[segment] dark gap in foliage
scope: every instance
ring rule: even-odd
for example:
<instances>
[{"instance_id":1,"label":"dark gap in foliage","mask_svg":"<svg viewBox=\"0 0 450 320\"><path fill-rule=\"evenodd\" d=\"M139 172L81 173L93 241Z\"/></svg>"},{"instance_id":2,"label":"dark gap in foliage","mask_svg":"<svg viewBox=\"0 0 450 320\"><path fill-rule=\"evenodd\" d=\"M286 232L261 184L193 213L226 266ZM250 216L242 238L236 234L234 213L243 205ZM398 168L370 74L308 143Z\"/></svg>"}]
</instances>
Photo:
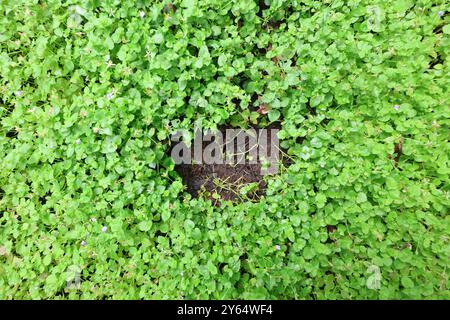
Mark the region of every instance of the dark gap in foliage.
<instances>
[{"instance_id":1,"label":"dark gap in foliage","mask_svg":"<svg viewBox=\"0 0 450 320\"><path fill-rule=\"evenodd\" d=\"M315 108L311 107L309 99L306 103L306 106L309 113L314 116L317 114Z\"/></svg>"},{"instance_id":2,"label":"dark gap in foliage","mask_svg":"<svg viewBox=\"0 0 450 320\"><path fill-rule=\"evenodd\" d=\"M50 196L50 195L49 191L46 195L39 197L38 201L39 201L41 205L45 205L47 202L47 197Z\"/></svg>"},{"instance_id":3,"label":"dark gap in foliage","mask_svg":"<svg viewBox=\"0 0 450 320\"><path fill-rule=\"evenodd\" d=\"M6 137L14 139L17 138L18 134L18 131L14 128L12 129L11 129L6 133Z\"/></svg>"},{"instance_id":4,"label":"dark gap in foliage","mask_svg":"<svg viewBox=\"0 0 450 320\"><path fill-rule=\"evenodd\" d=\"M241 29L244 23L242 19L239 19L237 22L237 28L240 29Z\"/></svg>"},{"instance_id":5,"label":"dark gap in foliage","mask_svg":"<svg viewBox=\"0 0 450 320\"><path fill-rule=\"evenodd\" d=\"M288 256L290 254L292 246L292 242L289 241L285 243L286 248L285 253L285 255Z\"/></svg>"},{"instance_id":6,"label":"dark gap in foliage","mask_svg":"<svg viewBox=\"0 0 450 320\"><path fill-rule=\"evenodd\" d=\"M330 121L330 119L329 118L325 118L319 123L322 125L327 126Z\"/></svg>"},{"instance_id":7,"label":"dark gap in foliage","mask_svg":"<svg viewBox=\"0 0 450 320\"><path fill-rule=\"evenodd\" d=\"M175 35L177 31L177 25L172 24L172 25L169 26L169 30L171 31L172 35Z\"/></svg>"},{"instance_id":8,"label":"dark gap in foliage","mask_svg":"<svg viewBox=\"0 0 450 320\"><path fill-rule=\"evenodd\" d=\"M414 12L415 6L414 4L413 6L407 9L404 14L405 17L412 12Z\"/></svg>"},{"instance_id":9,"label":"dark gap in foliage","mask_svg":"<svg viewBox=\"0 0 450 320\"><path fill-rule=\"evenodd\" d=\"M187 50L191 56L196 57L197 57L199 52L199 48L198 48L195 46L191 44L188 44L187 46Z\"/></svg>"},{"instance_id":10,"label":"dark gap in foliage","mask_svg":"<svg viewBox=\"0 0 450 320\"><path fill-rule=\"evenodd\" d=\"M15 215L14 215L18 223L19 221L19 223L22 222L22 220L21 215L17 212L15 212Z\"/></svg>"},{"instance_id":11,"label":"dark gap in foliage","mask_svg":"<svg viewBox=\"0 0 450 320\"><path fill-rule=\"evenodd\" d=\"M415 249L415 247L410 243L408 242L403 245L403 249L408 249L412 251L416 250Z\"/></svg>"},{"instance_id":12,"label":"dark gap in foliage","mask_svg":"<svg viewBox=\"0 0 450 320\"><path fill-rule=\"evenodd\" d=\"M167 235L167 233L165 232L163 232L159 229L157 229L154 235L154 238L158 238L159 236L164 237L168 236Z\"/></svg>"},{"instance_id":13,"label":"dark gap in foliage","mask_svg":"<svg viewBox=\"0 0 450 320\"><path fill-rule=\"evenodd\" d=\"M259 112L257 111L261 108L257 106L256 103L260 98L260 97L256 92L252 94L250 98L251 100L249 105L248 108L250 112Z\"/></svg>"},{"instance_id":14,"label":"dark gap in foliage","mask_svg":"<svg viewBox=\"0 0 450 320\"><path fill-rule=\"evenodd\" d=\"M292 5L293 4L289 4L286 9L285 16L286 17L288 18L289 17L293 14L295 13L294 8Z\"/></svg>"},{"instance_id":15,"label":"dark gap in foliage","mask_svg":"<svg viewBox=\"0 0 450 320\"><path fill-rule=\"evenodd\" d=\"M395 143L394 148L394 152L392 155L388 155L389 160L390 159L393 159L395 163L395 165L397 165L403 152L403 138L397 143Z\"/></svg>"},{"instance_id":16,"label":"dark gap in foliage","mask_svg":"<svg viewBox=\"0 0 450 320\"><path fill-rule=\"evenodd\" d=\"M267 23L262 26L265 29L270 32L270 31L274 30L278 30L283 23L285 23L285 19L277 21L273 19L270 19Z\"/></svg>"},{"instance_id":17,"label":"dark gap in foliage","mask_svg":"<svg viewBox=\"0 0 450 320\"><path fill-rule=\"evenodd\" d=\"M296 144L303 144L304 140L305 142L306 137L298 136L295 141Z\"/></svg>"},{"instance_id":18,"label":"dark gap in foliage","mask_svg":"<svg viewBox=\"0 0 450 320\"><path fill-rule=\"evenodd\" d=\"M443 64L444 59L443 61L441 54L439 53L438 52L436 58L432 59L429 64L428 68L431 69L433 69L436 65L441 64Z\"/></svg>"},{"instance_id":19,"label":"dark gap in foliage","mask_svg":"<svg viewBox=\"0 0 450 320\"><path fill-rule=\"evenodd\" d=\"M56 291L55 295L59 297L66 297L66 295L68 295L70 288L68 288L64 285L62 286Z\"/></svg>"},{"instance_id":20,"label":"dark gap in foliage","mask_svg":"<svg viewBox=\"0 0 450 320\"><path fill-rule=\"evenodd\" d=\"M261 47L261 48L259 47L255 44L253 52L254 52L262 56L265 56L267 52L268 51L266 47Z\"/></svg>"},{"instance_id":21,"label":"dark gap in foliage","mask_svg":"<svg viewBox=\"0 0 450 320\"><path fill-rule=\"evenodd\" d=\"M394 152L396 155L396 157L394 159L396 163L398 163L402 154L403 154L403 143L402 141L400 142L395 144L394 151Z\"/></svg>"},{"instance_id":22,"label":"dark gap in foliage","mask_svg":"<svg viewBox=\"0 0 450 320\"><path fill-rule=\"evenodd\" d=\"M249 79L245 74L241 74L233 78L234 81L233 82L240 87L243 88L245 84L249 81Z\"/></svg>"},{"instance_id":23,"label":"dark gap in foliage","mask_svg":"<svg viewBox=\"0 0 450 320\"><path fill-rule=\"evenodd\" d=\"M333 225L327 225L326 228L328 235L327 241L326 242L327 244L336 242L336 240L333 236L334 233L337 229L337 227Z\"/></svg>"},{"instance_id":24,"label":"dark gap in foliage","mask_svg":"<svg viewBox=\"0 0 450 320\"><path fill-rule=\"evenodd\" d=\"M177 10L176 6L172 3L168 3L167 5L164 5L163 10L164 13L169 14L175 13Z\"/></svg>"},{"instance_id":25,"label":"dark gap in foliage","mask_svg":"<svg viewBox=\"0 0 450 320\"><path fill-rule=\"evenodd\" d=\"M243 262L247 260L248 259L248 255L247 252L244 252L239 258L240 261Z\"/></svg>"},{"instance_id":26,"label":"dark gap in foliage","mask_svg":"<svg viewBox=\"0 0 450 320\"><path fill-rule=\"evenodd\" d=\"M240 107L241 99L237 98L238 97L233 97L231 101L232 101L232 102L236 107L239 111L241 109Z\"/></svg>"},{"instance_id":27,"label":"dark gap in foliage","mask_svg":"<svg viewBox=\"0 0 450 320\"><path fill-rule=\"evenodd\" d=\"M436 27L435 28L433 31L433 33L437 34L441 34L443 33L443 29L446 24L444 23L445 24L441 24Z\"/></svg>"},{"instance_id":28,"label":"dark gap in foliage","mask_svg":"<svg viewBox=\"0 0 450 320\"><path fill-rule=\"evenodd\" d=\"M216 71L212 77L212 78L214 81L218 81L220 76L219 72ZM218 63L218 58L214 58L215 60L215 64L217 67Z\"/></svg>"},{"instance_id":29,"label":"dark gap in foliage","mask_svg":"<svg viewBox=\"0 0 450 320\"><path fill-rule=\"evenodd\" d=\"M259 8L258 12L256 14L259 18L263 18L263 11L269 9L270 6L266 4L265 0L259 0L258 4Z\"/></svg>"},{"instance_id":30,"label":"dark gap in foliage","mask_svg":"<svg viewBox=\"0 0 450 320\"><path fill-rule=\"evenodd\" d=\"M292 67L297 67L298 54L297 56L296 52L292 57L291 59L292 65Z\"/></svg>"},{"instance_id":31,"label":"dark gap in foliage","mask_svg":"<svg viewBox=\"0 0 450 320\"><path fill-rule=\"evenodd\" d=\"M11 104L4 100L2 99L4 98L0 97L0 106L4 106L2 107L9 112L12 112L14 109L14 105Z\"/></svg>"},{"instance_id":32,"label":"dark gap in foliage","mask_svg":"<svg viewBox=\"0 0 450 320\"><path fill-rule=\"evenodd\" d=\"M313 188L314 192L317 193L318 193L318 189L316 185L314 183Z\"/></svg>"},{"instance_id":33,"label":"dark gap in foliage","mask_svg":"<svg viewBox=\"0 0 450 320\"><path fill-rule=\"evenodd\" d=\"M117 65L121 63L121 60L117 57L118 53L121 47L120 45L115 44L112 50L110 50L110 58L111 62L115 65ZM141 53L144 55L146 54L145 51L143 50L145 52ZM145 61L148 62L148 60Z\"/></svg>"},{"instance_id":34,"label":"dark gap in foliage","mask_svg":"<svg viewBox=\"0 0 450 320\"><path fill-rule=\"evenodd\" d=\"M250 99L251 107L253 107L255 110L256 108L254 106L254 103L258 100L259 96L258 93L255 92L251 94L251 101Z\"/></svg>"},{"instance_id":35,"label":"dark gap in foliage","mask_svg":"<svg viewBox=\"0 0 450 320\"><path fill-rule=\"evenodd\" d=\"M218 269L223 272L224 271L224 267L228 265L227 263L221 262L220 264L219 262Z\"/></svg>"},{"instance_id":36,"label":"dark gap in foliage","mask_svg":"<svg viewBox=\"0 0 450 320\"><path fill-rule=\"evenodd\" d=\"M278 16L270 18L266 23L262 25L262 28L269 32L275 31L276 30L280 30L282 25L284 24L286 28L286 23L289 18L294 12L292 5L288 5L285 9L282 10L282 14Z\"/></svg>"}]
</instances>

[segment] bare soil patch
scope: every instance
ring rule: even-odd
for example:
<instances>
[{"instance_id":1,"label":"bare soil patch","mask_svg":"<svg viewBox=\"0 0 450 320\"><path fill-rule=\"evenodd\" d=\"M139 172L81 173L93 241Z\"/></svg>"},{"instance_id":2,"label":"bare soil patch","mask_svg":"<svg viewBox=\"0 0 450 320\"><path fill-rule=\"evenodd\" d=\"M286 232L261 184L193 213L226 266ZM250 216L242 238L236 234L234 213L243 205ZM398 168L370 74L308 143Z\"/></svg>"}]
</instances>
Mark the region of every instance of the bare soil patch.
<instances>
[{"instance_id":1,"label":"bare soil patch","mask_svg":"<svg viewBox=\"0 0 450 320\"><path fill-rule=\"evenodd\" d=\"M175 169L181 177L189 193L196 197L202 196L211 200L216 205L225 200L230 200L234 202L247 200L254 201L258 201L265 193L267 185L261 170L264 163L258 154L256 163L245 163L231 164L180 164L175 166ZM282 156L283 152L279 152L279 158L283 165L289 165L288 161ZM273 147L270 135L268 135L268 153L272 152ZM280 123L277 123L263 129L280 129ZM219 129L225 137L225 129L237 129L227 126L219 127ZM250 147L247 140L245 151L245 156L249 155ZM258 136L262 128L254 128ZM211 142L203 142L203 149Z\"/></svg>"}]
</instances>

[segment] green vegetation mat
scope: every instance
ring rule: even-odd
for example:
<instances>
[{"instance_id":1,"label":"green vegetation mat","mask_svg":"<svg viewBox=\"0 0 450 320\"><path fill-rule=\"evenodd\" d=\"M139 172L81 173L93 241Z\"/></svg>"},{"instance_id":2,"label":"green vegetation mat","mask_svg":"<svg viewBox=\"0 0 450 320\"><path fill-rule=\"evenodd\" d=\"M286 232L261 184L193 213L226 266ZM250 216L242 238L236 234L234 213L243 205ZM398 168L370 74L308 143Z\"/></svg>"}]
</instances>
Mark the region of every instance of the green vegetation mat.
<instances>
[{"instance_id":1,"label":"green vegetation mat","mask_svg":"<svg viewBox=\"0 0 450 320\"><path fill-rule=\"evenodd\" d=\"M448 271L450 253L449 168L450 7L448 1L414 0L383 1L239 0L120 1L116 0L1 0L0 7L0 299L408 299L450 298ZM246 187L240 201L217 201L189 194L168 152L172 133L183 129L257 125L262 128L279 123L279 140L291 164L281 167L276 175L264 177L266 192L257 199L246 198Z\"/></svg>"}]
</instances>

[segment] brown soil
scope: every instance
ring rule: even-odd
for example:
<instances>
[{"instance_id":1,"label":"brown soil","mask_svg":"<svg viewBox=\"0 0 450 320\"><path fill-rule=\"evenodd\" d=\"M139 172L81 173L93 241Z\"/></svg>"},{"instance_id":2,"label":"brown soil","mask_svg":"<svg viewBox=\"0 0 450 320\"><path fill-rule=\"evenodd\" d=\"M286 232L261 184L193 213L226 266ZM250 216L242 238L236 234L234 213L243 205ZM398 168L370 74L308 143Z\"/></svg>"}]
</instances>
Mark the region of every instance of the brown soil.
<instances>
[{"instance_id":1,"label":"brown soil","mask_svg":"<svg viewBox=\"0 0 450 320\"><path fill-rule=\"evenodd\" d=\"M265 194L266 184L261 173L261 169L262 163L258 157L256 165L247 163L230 165L231 164L184 164L176 165L175 169L182 178L188 192L195 197L202 196L208 199L211 199L214 205L218 205L221 200L230 200L234 202L247 200L252 201L257 201ZM265 129L280 129L280 124L273 124ZM253 186L246 194L241 193L242 188ZM224 134L226 129L230 129L232 127L222 127L218 129ZM203 143L204 148L211 142ZM258 135L260 129L254 128ZM270 147L271 143L269 136L268 144ZM248 151L248 141L245 150ZM279 159L283 159L282 152ZM283 161L286 166L286 161Z\"/></svg>"}]
</instances>

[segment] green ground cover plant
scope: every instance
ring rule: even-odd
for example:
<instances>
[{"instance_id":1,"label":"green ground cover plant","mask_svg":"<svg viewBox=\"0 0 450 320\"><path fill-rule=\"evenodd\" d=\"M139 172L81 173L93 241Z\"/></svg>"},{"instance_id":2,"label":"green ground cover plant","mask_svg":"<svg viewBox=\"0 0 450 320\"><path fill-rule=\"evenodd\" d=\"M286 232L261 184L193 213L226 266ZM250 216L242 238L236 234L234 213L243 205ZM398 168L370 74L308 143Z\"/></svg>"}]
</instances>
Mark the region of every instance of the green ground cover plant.
<instances>
[{"instance_id":1,"label":"green ground cover plant","mask_svg":"<svg viewBox=\"0 0 450 320\"><path fill-rule=\"evenodd\" d=\"M1 0L0 7L0 299L437 299L449 299L449 166L450 9L447 0L350 1L278 0L178 0L171 1L69 0ZM167 152L171 134L180 129L221 126L281 123L280 142L293 164L267 179L267 193L258 201L222 202L216 207L207 199L188 194ZM75 267L79 277L75 287L66 285Z\"/></svg>"}]
</instances>

